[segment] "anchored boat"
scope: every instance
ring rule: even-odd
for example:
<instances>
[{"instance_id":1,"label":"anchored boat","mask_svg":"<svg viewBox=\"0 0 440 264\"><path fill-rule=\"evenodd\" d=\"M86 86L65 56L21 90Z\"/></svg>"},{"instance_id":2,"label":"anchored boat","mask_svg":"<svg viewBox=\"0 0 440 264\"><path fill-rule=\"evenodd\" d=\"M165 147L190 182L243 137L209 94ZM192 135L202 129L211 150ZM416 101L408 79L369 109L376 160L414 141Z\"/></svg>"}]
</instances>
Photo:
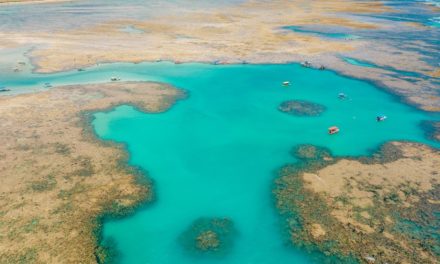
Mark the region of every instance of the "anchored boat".
<instances>
[{"instance_id":1,"label":"anchored boat","mask_svg":"<svg viewBox=\"0 0 440 264\"><path fill-rule=\"evenodd\" d=\"M312 66L312 65L309 61L305 61L301 63L301 66L308 68L311 68Z\"/></svg>"},{"instance_id":2,"label":"anchored boat","mask_svg":"<svg viewBox=\"0 0 440 264\"><path fill-rule=\"evenodd\" d=\"M333 126L329 128L328 131L328 132L330 135L338 133L340 130L338 127L334 126Z\"/></svg>"},{"instance_id":3,"label":"anchored boat","mask_svg":"<svg viewBox=\"0 0 440 264\"><path fill-rule=\"evenodd\" d=\"M347 95L343 93L339 93L338 96L338 98L342 100L347 98Z\"/></svg>"},{"instance_id":4,"label":"anchored boat","mask_svg":"<svg viewBox=\"0 0 440 264\"><path fill-rule=\"evenodd\" d=\"M288 81L284 81L283 84L283 86L289 86L292 84Z\"/></svg>"},{"instance_id":5,"label":"anchored boat","mask_svg":"<svg viewBox=\"0 0 440 264\"><path fill-rule=\"evenodd\" d=\"M387 118L387 116L383 115L378 116L376 118L377 122L381 122L386 120Z\"/></svg>"}]
</instances>

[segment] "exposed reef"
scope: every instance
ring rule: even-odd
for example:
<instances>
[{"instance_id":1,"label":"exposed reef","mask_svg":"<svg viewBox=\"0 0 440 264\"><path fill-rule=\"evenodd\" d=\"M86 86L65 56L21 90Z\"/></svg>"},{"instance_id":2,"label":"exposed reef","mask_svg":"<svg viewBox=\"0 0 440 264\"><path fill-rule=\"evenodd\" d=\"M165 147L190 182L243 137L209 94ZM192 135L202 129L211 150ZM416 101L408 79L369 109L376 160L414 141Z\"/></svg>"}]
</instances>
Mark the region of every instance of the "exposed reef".
<instances>
[{"instance_id":1,"label":"exposed reef","mask_svg":"<svg viewBox=\"0 0 440 264\"><path fill-rule=\"evenodd\" d=\"M439 181L440 151L424 145L404 142L392 142L383 146L379 152L370 157L352 158L333 158L328 150L308 145L299 146L292 151L300 161L282 168L274 192L279 210L284 219L292 243L310 250L318 250L329 256L353 257L362 263L436 263L440 260L439 235L440 189Z\"/></svg>"},{"instance_id":2,"label":"exposed reef","mask_svg":"<svg viewBox=\"0 0 440 264\"><path fill-rule=\"evenodd\" d=\"M189 6L180 2L162 2L155 5L138 5L131 15L125 15L105 1L97 1L96 8L106 10L106 15L89 14L80 20L74 18L78 9L74 1L63 9L62 17L55 15L59 4L48 5L48 10L32 12L36 5L27 5L24 13L32 13L33 17L18 17L21 27L15 27L8 20L8 16L0 20L6 25L0 33L0 50L27 45L35 47L27 53L37 72L50 73L82 68L105 62L135 62L167 60L181 63L186 62L257 63L284 63L308 60L317 65L324 65L345 75L372 81L400 96L410 103L429 111L439 111L438 67L435 56L438 52L431 39L438 39L438 29L386 18L404 15L408 10L394 9L382 1L354 1L350 0L322 1L262 1L247 1L237 4L229 4L207 9L206 5L194 3ZM363 37L358 39L331 38L287 30L285 26L293 26L326 33L335 31ZM381 67L369 68L353 65L340 59L341 55L360 60L367 60ZM135 28L144 34L120 31L127 26ZM48 13L61 23L52 23L45 20ZM139 11L150 14L140 16ZM409 73L414 76L405 76Z\"/></svg>"},{"instance_id":3,"label":"exposed reef","mask_svg":"<svg viewBox=\"0 0 440 264\"><path fill-rule=\"evenodd\" d=\"M179 241L188 252L195 254L206 254L218 256L225 256L232 247L234 239L237 233L231 219L225 218L199 218L192 223L187 230L185 230L179 238Z\"/></svg>"},{"instance_id":4,"label":"exposed reef","mask_svg":"<svg viewBox=\"0 0 440 264\"><path fill-rule=\"evenodd\" d=\"M288 100L290 101L286 101L282 102L278 108L280 111L285 113L297 116L318 116L326 110L325 106L310 102L306 101L298 100Z\"/></svg>"},{"instance_id":5,"label":"exposed reef","mask_svg":"<svg viewBox=\"0 0 440 264\"><path fill-rule=\"evenodd\" d=\"M118 104L132 104L142 111L155 112L164 111L184 95L182 91L163 84L139 82L123 82L91 85L78 85L55 88L48 91L11 97L0 97L0 122L2 126L0 133L0 221L0 263L94 263L101 259L105 259L105 250L99 247L96 234L100 224L99 218L103 215L122 216L130 213L141 203L151 200L153 196L151 184L139 169L127 165L127 154L121 145L98 140L94 135L90 125L91 112L107 110Z\"/></svg>"}]
</instances>

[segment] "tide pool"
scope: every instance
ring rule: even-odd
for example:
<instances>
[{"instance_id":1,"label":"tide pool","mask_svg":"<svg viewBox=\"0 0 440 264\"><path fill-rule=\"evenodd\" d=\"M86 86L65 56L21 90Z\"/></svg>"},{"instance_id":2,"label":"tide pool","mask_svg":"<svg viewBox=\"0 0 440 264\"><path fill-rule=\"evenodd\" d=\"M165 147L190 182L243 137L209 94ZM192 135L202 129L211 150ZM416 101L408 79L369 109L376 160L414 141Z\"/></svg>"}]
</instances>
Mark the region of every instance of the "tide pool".
<instances>
[{"instance_id":1,"label":"tide pool","mask_svg":"<svg viewBox=\"0 0 440 264\"><path fill-rule=\"evenodd\" d=\"M39 88L46 82L55 85L107 82L114 75L125 81L156 81L165 82L186 90L190 97L178 102L166 112L148 114L137 111L131 106L120 106L109 112L96 113L92 124L98 136L105 140L124 142L130 155L130 163L146 170L153 181L156 199L152 204L139 210L135 215L119 220L105 221L102 232L103 241L111 239L116 242L120 263L323 263L323 256L317 253L308 253L291 246L282 221L277 214L271 190L279 168L287 163L296 162L290 151L296 144L312 144L327 147L336 155L364 156L376 150L379 145L390 140L412 140L440 147L440 144L427 140L420 125L421 120L440 120L439 115L426 113L401 103L397 98L365 82L342 77L333 72L308 69L295 64L287 65L234 65L176 64L162 62L136 64L120 63L101 65L87 69L82 72L74 71L52 74L21 73L20 75L0 74L3 85L13 90L25 91ZM179 243L179 238L197 218L230 218L237 233L229 250L223 256L199 255L186 251ZM317 117L297 117L278 111L279 104L287 100L305 100L325 106L326 112ZM327 128L334 125L342 129L338 135L327 135ZM378 114L388 115L386 122L375 122ZM346 93L348 100L337 99L340 92ZM292 86L284 87L283 81L290 81Z\"/></svg>"},{"instance_id":2,"label":"tide pool","mask_svg":"<svg viewBox=\"0 0 440 264\"><path fill-rule=\"evenodd\" d=\"M306 29L302 27L298 26L286 26L282 29L286 29L299 33L316 35L321 37L333 39L348 40L353 40L360 39L361 37L357 35L343 33L335 32L327 32L318 30Z\"/></svg>"}]
</instances>

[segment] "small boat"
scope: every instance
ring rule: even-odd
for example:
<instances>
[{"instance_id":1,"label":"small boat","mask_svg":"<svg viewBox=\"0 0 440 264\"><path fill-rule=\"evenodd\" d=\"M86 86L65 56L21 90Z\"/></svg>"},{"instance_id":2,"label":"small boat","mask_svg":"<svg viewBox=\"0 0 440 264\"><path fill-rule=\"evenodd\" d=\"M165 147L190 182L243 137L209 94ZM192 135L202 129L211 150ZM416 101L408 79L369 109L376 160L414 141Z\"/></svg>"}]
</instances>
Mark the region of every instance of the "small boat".
<instances>
[{"instance_id":1,"label":"small boat","mask_svg":"<svg viewBox=\"0 0 440 264\"><path fill-rule=\"evenodd\" d=\"M290 86L291 85L290 81L285 81L281 84L283 84L283 86Z\"/></svg>"},{"instance_id":2,"label":"small boat","mask_svg":"<svg viewBox=\"0 0 440 264\"><path fill-rule=\"evenodd\" d=\"M120 81L120 78L115 77L111 77L111 81L115 82L116 81Z\"/></svg>"},{"instance_id":3,"label":"small boat","mask_svg":"<svg viewBox=\"0 0 440 264\"><path fill-rule=\"evenodd\" d=\"M338 127L334 126L333 126L329 128L328 127L328 132L330 135L338 133L340 130Z\"/></svg>"},{"instance_id":4,"label":"small boat","mask_svg":"<svg viewBox=\"0 0 440 264\"><path fill-rule=\"evenodd\" d=\"M347 95L343 93L339 93L338 96L338 98L342 100L347 98Z\"/></svg>"},{"instance_id":5,"label":"small boat","mask_svg":"<svg viewBox=\"0 0 440 264\"><path fill-rule=\"evenodd\" d=\"M51 84L47 82L47 83L44 84L44 87L46 88L50 88L53 86Z\"/></svg>"},{"instance_id":6,"label":"small boat","mask_svg":"<svg viewBox=\"0 0 440 264\"><path fill-rule=\"evenodd\" d=\"M382 116L377 116L376 118L377 122L381 122L386 120L387 118L387 116L381 115Z\"/></svg>"},{"instance_id":7,"label":"small boat","mask_svg":"<svg viewBox=\"0 0 440 264\"><path fill-rule=\"evenodd\" d=\"M308 68L311 68L312 66L312 65L309 61L305 61L301 63L301 66Z\"/></svg>"}]
</instances>

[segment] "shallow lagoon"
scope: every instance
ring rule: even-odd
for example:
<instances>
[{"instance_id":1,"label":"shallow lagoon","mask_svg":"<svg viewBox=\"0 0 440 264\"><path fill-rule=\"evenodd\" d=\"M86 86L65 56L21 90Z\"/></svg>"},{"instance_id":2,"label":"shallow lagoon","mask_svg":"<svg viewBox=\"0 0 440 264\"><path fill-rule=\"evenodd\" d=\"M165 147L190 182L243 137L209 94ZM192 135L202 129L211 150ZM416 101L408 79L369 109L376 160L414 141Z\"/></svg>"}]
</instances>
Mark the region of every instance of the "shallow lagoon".
<instances>
[{"instance_id":1,"label":"shallow lagoon","mask_svg":"<svg viewBox=\"0 0 440 264\"><path fill-rule=\"evenodd\" d=\"M124 142L131 156L130 162L147 170L155 185L156 201L133 216L121 220L105 222L103 230L103 238L116 240L120 263L301 263L319 262L317 254L308 254L292 247L283 231L283 225L275 210L271 189L278 167L296 160L289 153L294 145L307 143L328 147L337 155L364 155L370 153L387 140L411 140L440 146L426 139L420 125L420 120L439 119L439 115L424 113L399 102L397 98L386 93L365 82L344 78L330 71L321 71L303 68L298 65L232 65L176 64L163 62L159 63L125 64L107 64L87 69L83 72L74 71L54 74L40 74L22 73L16 76L9 74L0 76L4 84L13 90L25 91L41 87L46 82L57 85L97 82L107 82L113 75L125 80L145 80L166 82L188 91L190 98L180 101L167 112L159 114L142 113L129 106L121 106L110 112L95 114L93 125L97 134L104 139ZM224 256L195 255L184 250L178 242L179 236L199 217L226 217L232 220L238 233L230 251ZM315 117L298 117L284 114L277 110L281 102L292 99L305 100L323 105L327 109L322 115ZM327 135L327 128L335 124L341 128L341 132L333 136ZM377 114L385 114L389 117L387 121L379 123L374 120ZM345 101L337 98L341 91L349 96ZM292 85L284 88L282 81L291 81Z\"/></svg>"},{"instance_id":2,"label":"shallow lagoon","mask_svg":"<svg viewBox=\"0 0 440 264\"><path fill-rule=\"evenodd\" d=\"M104 226L103 237L116 239L121 263L282 263L288 262L303 263L313 262L314 257L290 247L275 209L271 189L276 170L284 164L296 161L289 153L293 145L307 143L328 147L337 155L363 155L371 153L382 143L389 140L411 140L433 144L425 139L419 124L420 120L437 118L400 103L396 97L387 94L367 83L348 79L331 72L306 69L296 65L246 65L216 66L197 64L174 65L161 63L134 66L139 71L121 68L120 76L142 79L140 75L144 74L153 79L167 82L189 91L189 98L179 102L165 114L143 114L128 106L121 106L110 112L96 114L93 124L98 135L105 139L126 143L131 156L131 163L145 168L154 181L157 198L155 203L126 219L107 222ZM222 258L205 256L196 257L182 249L177 240L179 235L198 217L229 217L239 232L231 252ZM289 99L306 100L325 105L328 110L318 117L296 117L283 114L277 110L279 103ZM341 128L341 133L332 137L327 134L327 126L336 125ZM374 119L380 112L389 116L388 121L379 123ZM349 100L340 100L337 96L340 91L348 94ZM284 80L290 80L293 85L286 88L281 85Z\"/></svg>"}]
</instances>

